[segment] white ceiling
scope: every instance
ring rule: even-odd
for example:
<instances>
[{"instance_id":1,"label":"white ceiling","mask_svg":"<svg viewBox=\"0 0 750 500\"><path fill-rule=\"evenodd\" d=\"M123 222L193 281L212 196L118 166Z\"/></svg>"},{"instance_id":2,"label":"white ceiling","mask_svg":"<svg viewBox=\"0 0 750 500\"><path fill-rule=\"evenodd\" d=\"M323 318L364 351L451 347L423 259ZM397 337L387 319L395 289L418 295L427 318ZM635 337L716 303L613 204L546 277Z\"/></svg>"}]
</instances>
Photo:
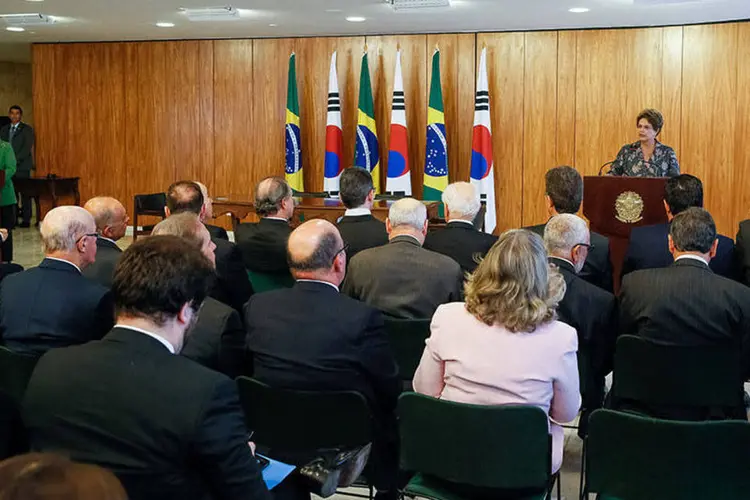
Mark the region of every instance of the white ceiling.
<instances>
[{"instance_id":1,"label":"white ceiling","mask_svg":"<svg viewBox=\"0 0 750 500\"><path fill-rule=\"evenodd\" d=\"M19 33L6 32L0 20L0 60L29 60L28 43L35 42L267 37L436 32L531 30L570 28L613 27L686 24L750 18L750 0L453 0L451 8L396 12L382 0L45 0L41 3L22 0L0 0L0 13L40 13L64 18L53 25L38 27ZM249 9L240 20L225 22L191 23L177 10L181 7L204 7L230 4L240 9ZM570 7L589 7L590 11L581 15L568 12ZM351 23L344 20L348 16L363 16L368 19L362 23ZM176 23L175 28L159 28L154 25L158 20Z\"/></svg>"}]
</instances>

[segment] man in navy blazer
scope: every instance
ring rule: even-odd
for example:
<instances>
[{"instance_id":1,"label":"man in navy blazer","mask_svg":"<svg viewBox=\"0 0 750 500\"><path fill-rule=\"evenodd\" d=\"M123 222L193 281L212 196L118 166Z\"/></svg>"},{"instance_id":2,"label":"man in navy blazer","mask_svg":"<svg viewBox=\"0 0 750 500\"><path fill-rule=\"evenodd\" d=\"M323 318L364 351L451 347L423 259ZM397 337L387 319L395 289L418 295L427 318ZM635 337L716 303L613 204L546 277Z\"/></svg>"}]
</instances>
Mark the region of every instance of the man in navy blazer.
<instances>
[{"instance_id":1,"label":"man in navy blazer","mask_svg":"<svg viewBox=\"0 0 750 500\"><path fill-rule=\"evenodd\" d=\"M75 206L63 206L54 209L47 214L40 227L41 237L46 257L39 266L5 278L0 286L0 336L5 346L14 351L30 355L40 355L53 348L85 343L91 340L101 339L113 326L113 304L109 289L82 276L82 270L95 261L97 249L97 234L94 219L85 209Z\"/></svg>"},{"instance_id":2,"label":"man in navy blazer","mask_svg":"<svg viewBox=\"0 0 750 500\"><path fill-rule=\"evenodd\" d=\"M659 224L634 228L631 233L629 246L626 255L622 272L623 276L633 271L644 269L663 268L670 266L674 260L668 246L668 238L671 222L676 215L691 207L703 208L703 189L702 182L697 177L687 174L682 174L675 177L669 178L665 186L664 205L669 223ZM718 245L715 257L710 260L709 267L714 273L731 279L737 279L735 256L735 245L731 238L721 235L717 235Z\"/></svg>"}]
</instances>

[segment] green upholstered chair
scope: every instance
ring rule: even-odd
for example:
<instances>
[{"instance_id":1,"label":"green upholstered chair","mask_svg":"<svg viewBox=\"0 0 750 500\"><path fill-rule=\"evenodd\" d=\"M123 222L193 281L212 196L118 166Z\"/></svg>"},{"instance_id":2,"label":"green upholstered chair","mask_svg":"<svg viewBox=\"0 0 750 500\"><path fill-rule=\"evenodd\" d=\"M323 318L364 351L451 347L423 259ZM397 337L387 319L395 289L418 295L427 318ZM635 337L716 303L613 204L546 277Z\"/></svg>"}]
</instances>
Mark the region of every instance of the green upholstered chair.
<instances>
[{"instance_id":1,"label":"green upholstered chair","mask_svg":"<svg viewBox=\"0 0 750 500\"><path fill-rule=\"evenodd\" d=\"M255 293L259 293L284 288L291 288L295 282L292 276L287 273L264 273L248 270L247 273L252 286Z\"/></svg>"},{"instance_id":2,"label":"green upholstered chair","mask_svg":"<svg viewBox=\"0 0 750 500\"><path fill-rule=\"evenodd\" d=\"M401 379L409 388L425 348L425 340L430 336L430 319L415 319L411 320L390 318L386 317L385 325L392 351L399 367L399 374Z\"/></svg>"}]
</instances>

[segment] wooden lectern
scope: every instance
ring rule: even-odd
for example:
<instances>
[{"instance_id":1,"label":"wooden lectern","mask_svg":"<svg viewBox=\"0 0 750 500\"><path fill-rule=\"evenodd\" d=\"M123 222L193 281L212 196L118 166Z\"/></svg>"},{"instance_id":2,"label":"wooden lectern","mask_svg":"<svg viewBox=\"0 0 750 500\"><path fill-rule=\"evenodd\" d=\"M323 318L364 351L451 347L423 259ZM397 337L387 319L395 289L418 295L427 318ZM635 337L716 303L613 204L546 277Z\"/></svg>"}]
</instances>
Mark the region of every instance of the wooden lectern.
<instances>
[{"instance_id":1,"label":"wooden lectern","mask_svg":"<svg viewBox=\"0 0 750 500\"><path fill-rule=\"evenodd\" d=\"M663 202L666 178L598 176L589 176L584 178L584 202L583 213L590 222L590 229L609 238L610 244L610 257L614 274L613 279L615 292L619 292L620 276L629 241L630 233L633 227L663 223L668 222Z\"/></svg>"}]
</instances>

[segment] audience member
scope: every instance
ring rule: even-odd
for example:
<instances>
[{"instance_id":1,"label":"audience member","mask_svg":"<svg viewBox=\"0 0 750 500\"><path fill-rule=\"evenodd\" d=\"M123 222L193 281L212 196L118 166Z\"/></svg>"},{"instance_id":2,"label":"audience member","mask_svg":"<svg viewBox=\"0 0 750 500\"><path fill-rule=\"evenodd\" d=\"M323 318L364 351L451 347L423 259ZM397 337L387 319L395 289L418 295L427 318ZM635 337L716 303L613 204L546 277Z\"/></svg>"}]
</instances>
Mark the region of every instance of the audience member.
<instances>
[{"instance_id":1,"label":"audience member","mask_svg":"<svg viewBox=\"0 0 750 500\"><path fill-rule=\"evenodd\" d=\"M230 306L240 313L243 307L253 292L243 261L242 254L238 247L227 240L225 230L224 235L212 236L211 239L215 246L215 256L217 280L211 294L213 298ZM167 205L164 213L168 216L184 212L196 214L205 226L206 221L212 219L212 206L206 190L200 183L188 181L177 181L170 186L167 193ZM213 225L214 234L224 230ZM210 234L211 229L206 226Z\"/></svg>"},{"instance_id":2,"label":"audience member","mask_svg":"<svg viewBox=\"0 0 750 500\"><path fill-rule=\"evenodd\" d=\"M426 206L413 198L404 198L391 205L386 225L390 240L387 245L362 251L351 261L343 287L343 292L372 306L393 317L406 319L431 318L439 305L460 300L463 274L459 265L451 258L422 248L428 226Z\"/></svg>"},{"instance_id":3,"label":"audience member","mask_svg":"<svg viewBox=\"0 0 750 500\"><path fill-rule=\"evenodd\" d=\"M736 236L736 259L738 266L738 270L739 278L745 285L750 286L750 219L741 222Z\"/></svg>"},{"instance_id":4,"label":"audience member","mask_svg":"<svg viewBox=\"0 0 750 500\"><path fill-rule=\"evenodd\" d=\"M748 333L750 329L750 289L738 283L715 274L709 269L709 263L716 254L718 243L714 220L708 212L700 208L692 207L682 211L672 219L667 241L675 262L669 267L632 272L624 277L619 297L620 321L620 333L636 335L667 346L729 346L743 349L744 377L750 375L748 359ZM703 419L700 409L664 407L648 409L648 413L660 418ZM738 409L738 416L744 411Z\"/></svg>"},{"instance_id":5,"label":"audience member","mask_svg":"<svg viewBox=\"0 0 750 500\"><path fill-rule=\"evenodd\" d=\"M584 195L583 179L575 169L569 166L560 166L548 170L545 176L546 191L545 198L549 217L568 212L574 214L579 211ZM581 278L609 292L613 292L613 273L610 260L609 239L595 232L590 233L591 243L587 259L582 270L579 274ZM526 228L543 237L546 224L542 224Z\"/></svg>"},{"instance_id":6,"label":"audience member","mask_svg":"<svg viewBox=\"0 0 750 500\"><path fill-rule=\"evenodd\" d=\"M96 242L97 235L94 219L85 209L75 206L61 206L50 211L43 220L40 230L45 257L39 266L5 278L0 289L0 337L9 349L25 354L38 355L52 348L78 344L101 338L112 327L113 315L111 296L107 288L83 277L82 270L95 261L97 249Z\"/></svg>"},{"instance_id":7,"label":"audience member","mask_svg":"<svg viewBox=\"0 0 750 500\"><path fill-rule=\"evenodd\" d=\"M288 274L289 270L286 258L286 247L291 230L289 223L294 211L294 200L292 196L292 190L288 183L281 177L268 177L257 185L255 193L255 212L261 218L258 224L247 223L238 225L235 232L235 240L243 255L245 266L250 271L265 273Z\"/></svg>"},{"instance_id":8,"label":"audience member","mask_svg":"<svg viewBox=\"0 0 750 500\"><path fill-rule=\"evenodd\" d=\"M475 270L479 262L498 239L494 236L477 230L474 225L474 221L481 207L479 195L475 187L467 182L458 182L449 185L442 194L442 201L445 207L445 217L448 222L445 229L428 233L423 248L437 252L452 258L459 264L465 273L470 273Z\"/></svg>"},{"instance_id":9,"label":"audience member","mask_svg":"<svg viewBox=\"0 0 750 500\"><path fill-rule=\"evenodd\" d=\"M116 242L125 236L129 220L125 207L116 199L109 197L96 197L89 200L84 207L94 218L98 235L96 243L97 247L96 260L83 271L83 275L107 287L111 287L115 267L122 253Z\"/></svg>"},{"instance_id":10,"label":"audience member","mask_svg":"<svg viewBox=\"0 0 750 500\"><path fill-rule=\"evenodd\" d=\"M245 321L247 328L247 346L252 355L255 378L270 385L289 389L323 391L352 390L361 393L368 399L375 418L375 435L371 460L374 470L373 482L378 491L376 498L397 498L396 479L398 461L396 424L394 412L400 389L398 370L384 328L383 316L377 310L339 293L339 286L344 277L346 266L346 248L335 226L325 220L312 220L301 225L289 236L288 257L291 272L297 282L293 288L277 290L252 296L245 309Z\"/></svg>"},{"instance_id":11,"label":"audience member","mask_svg":"<svg viewBox=\"0 0 750 500\"><path fill-rule=\"evenodd\" d=\"M5 141L12 145L17 164L17 168L14 177L19 178L29 178L35 169L34 158L35 135L33 127L22 121L23 115L23 110L19 105L14 105L9 108L9 113L10 123L0 129L0 140ZM26 228L30 227L30 221L32 212L31 205L31 199L27 196L21 196L21 222L20 227Z\"/></svg>"},{"instance_id":12,"label":"audience member","mask_svg":"<svg viewBox=\"0 0 750 500\"><path fill-rule=\"evenodd\" d=\"M117 325L103 340L69 348L51 350L39 360L28 386L23 405L23 416L28 428L33 450L64 452L74 460L107 467L117 475L132 500L173 499L270 499L250 447L235 382L184 357L178 355L185 341L185 333L196 320L197 312L208 293L214 273L212 263L193 245L175 236L153 236L136 241L125 251L116 268L112 288L116 301Z\"/></svg>"},{"instance_id":13,"label":"audience member","mask_svg":"<svg viewBox=\"0 0 750 500\"><path fill-rule=\"evenodd\" d=\"M213 200L209 195L207 186L201 182L195 181L195 182L200 188L203 198L203 213L201 219L209 232L211 236L212 240L221 239L229 242L229 237L227 231L223 228L219 226L208 224L205 222L214 219L213 204Z\"/></svg>"},{"instance_id":14,"label":"audience member","mask_svg":"<svg viewBox=\"0 0 750 500\"><path fill-rule=\"evenodd\" d=\"M614 295L585 281L578 276L584 265L590 247L590 236L586 221L573 214L561 214L551 218L546 225L544 238L550 263L555 265L564 278L566 286L565 294L557 307L558 319L574 328L578 335L578 357L586 364L587 380L581 380L584 414L579 422L579 434L585 437L588 414L602 406L604 397L604 379L612 369L614 346L617 334L616 317L616 303Z\"/></svg>"},{"instance_id":15,"label":"audience member","mask_svg":"<svg viewBox=\"0 0 750 500\"><path fill-rule=\"evenodd\" d=\"M180 354L205 366L234 378L242 374L244 360L245 332L239 313L227 305L208 296L198 311L198 319L186 335L186 342ZM207 229L194 213L184 212L167 218L156 225L152 233L153 236L168 235L179 236L200 250L215 268L215 246Z\"/></svg>"},{"instance_id":16,"label":"audience member","mask_svg":"<svg viewBox=\"0 0 750 500\"><path fill-rule=\"evenodd\" d=\"M0 499L5 500L128 500L126 493L118 479L108 470L94 465L75 463L64 457L58 455L41 453L30 453L10 458L0 463Z\"/></svg>"},{"instance_id":17,"label":"audience member","mask_svg":"<svg viewBox=\"0 0 750 500\"><path fill-rule=\"evenodd\" d=\"M669 223L659 224L632 228L628 248L622 270L623 275L636 270L668 267L673 261L668 242L670 223L676 215L691 207L703 207L703 184L698 178L688 174L682 174L668 179L665 186L664 205ZM733 279L737 277L734 252L734 243L731 238L717 234L718 244L716 255L711 260L709 266L714 273Z\"/></svg>"},{"instance_id":18,"label":"audience member","mask_svg":"<svg viewBox=\"0 0 750 500\"><path fill-rule=\"evenodd\" d=\"M414 387L417 392L442 399L463 403L491 405L536 405L549 414L552 439L552 473L560 469L563 453L563 430L560 424L576 418L580 403L577 361L577 337L574 328L555 320L555 309L565 293L565 283L559 273L549 268L542 239L538 235L522 230L504 232L466 283L466 302L442 305L432 319L431 333L414 379Z\"/></svg>"},{"instance_id":19,"label":"audience member","mask_svg":"<svg viewBox=\"0 0 750 500\"><path fill-rule=\"evenodd\" d=\"M388 236L384 223L372 216L371 210L373 206L375 194L373 182L370 172L362 168L354 167L345 169L340 176L340 198L346 208L345 215L338 221L338 228L345 244L348 245L347 256L349 260L363 250L388 244Z\"/></svg>"}]
</instances>

